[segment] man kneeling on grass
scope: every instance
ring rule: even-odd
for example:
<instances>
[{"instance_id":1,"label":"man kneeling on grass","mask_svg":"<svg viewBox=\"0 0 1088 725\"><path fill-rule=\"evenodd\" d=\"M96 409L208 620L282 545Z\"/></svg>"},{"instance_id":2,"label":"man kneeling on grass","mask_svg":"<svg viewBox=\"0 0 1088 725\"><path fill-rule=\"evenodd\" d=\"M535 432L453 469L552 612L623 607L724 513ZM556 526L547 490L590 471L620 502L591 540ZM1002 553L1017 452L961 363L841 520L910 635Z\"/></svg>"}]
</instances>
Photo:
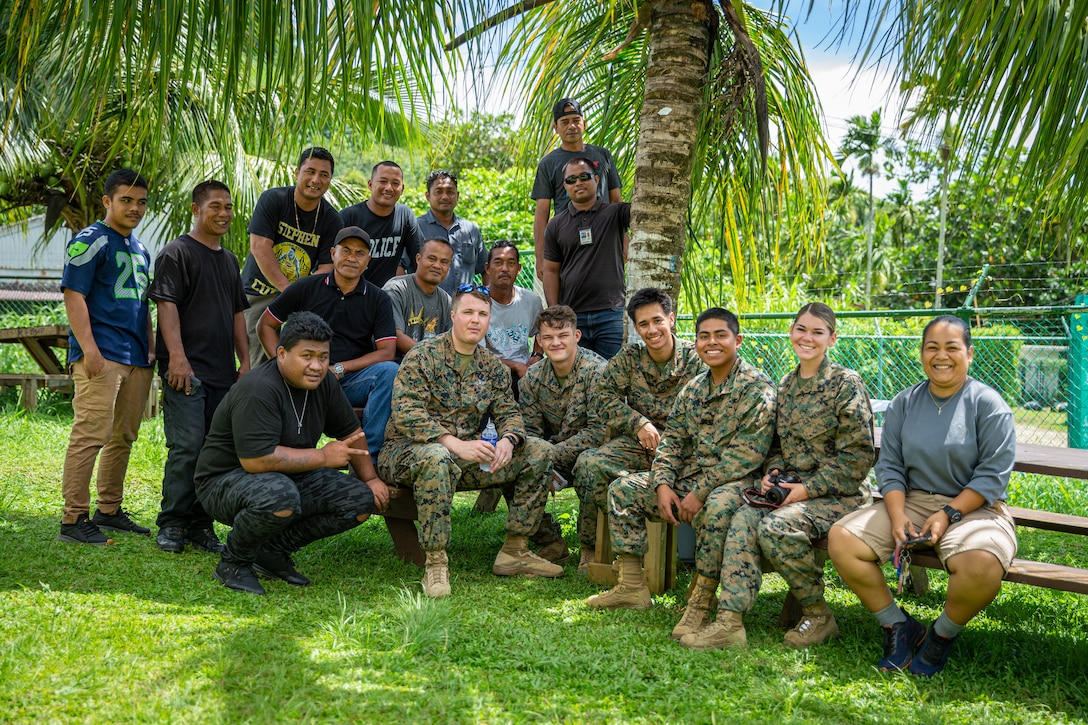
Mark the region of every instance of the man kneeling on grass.
<instances>
[{"instance_id":1,"label":"man kneeling on grass","mask_svg":"<svg viewBox=\"0 0 1088 725\"><path fill-rule=\"evenodd\" d=\"M206 511L219 521L232 526L214 576L228 588L256 594L265 594L254 572L298 586L307 586L311 581L296 570L290 555L311 542L346 531L365 521L374 510L384 511L389 491L374 469L358 419L336 380L327 375L332 329L312 312L295 312L282 326L275 358L262 364L235 384L216 411L196 471L196 492ZM322 433L336 439L320 448L316 447ZM341 471L350 464L363 480Z\"/></svg>"},{"instance_id":2,"label":"man kneeling on grass","mask_svg":"<svg viewBox=\"0 0 1088 725\"><path fill-rule=\"evenodd\" d=\"M539 527L552 477L552 446L543 440L526 435L521 414L513 398L508 370L496 356L479 345L488 331L492 301L485 288L463 284L452 298L452 330L413 346L405 356L394 384L391 417L386 430L386 441L379 454L379 467L386 479L412 487L420 521L419 542L427 557L423 591L430 598L450 595L447 549L451 534L450 514L454 492L512 485L506 524L507 538L494 563L493 574L560 577L564 569L528 551L527 538ZM499 437L494 444L480 438L490 417Z\"/></svg>"}]
</instances>

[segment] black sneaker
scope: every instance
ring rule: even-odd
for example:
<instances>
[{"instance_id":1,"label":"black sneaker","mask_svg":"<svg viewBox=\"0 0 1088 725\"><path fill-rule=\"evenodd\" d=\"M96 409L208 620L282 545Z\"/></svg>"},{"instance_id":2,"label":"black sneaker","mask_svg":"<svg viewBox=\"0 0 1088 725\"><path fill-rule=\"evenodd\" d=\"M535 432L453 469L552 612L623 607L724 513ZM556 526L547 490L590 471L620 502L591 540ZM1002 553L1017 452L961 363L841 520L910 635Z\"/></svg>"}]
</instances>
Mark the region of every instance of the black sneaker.
<instances>
[{"instance_id":1,"label":"black sneaker","mask_svg":"<svg viewBox=\"0 0 1088 725\"><path fill-rule=\"evenodd\" d=\"M125 533L133 533L143 535L150 535L150 529L142 526L133 521L125 510L120 508L113 514L107 515L96 509L94 516L91 520L98 528Z\"/></svg>"},{"instance_id":2,"label":"black sneaker","mask_svg":"<svg viewBox=\"0 0 1088 725\"><path fill-rule=\"evenodd\" d=\"M56 540L68 543L80 543L94 545L103 545L112 543L112 540L105 536L95 524L88 518L87 514L81 514L74 524L61 524L60 532Z\"/></svg>"},{"instance_id":3,"label":"black sneaker","mask_svg":"<svg viewBox=\"0 0 1088 725\"><path fill-rule=\"evenodd\" d=\"M214 572L214 577L225 586L234 590L260 595L264 595L265 591L257 579L251 566L246 564L236 564L220 561Z\"/></svg>"},{"instance_id":4,"label":"black sneaker","mask_svg":"<svg viewBox=\"0 0 1088 725\"><path fill-rule=\"evenodd\" d=\"M953 643L955 638L947 638L937 634L931 627L926 634L926 638L909 666L910 673L917 676L930 677L942 671L946 664Z\"/></svg>"},{"instance_id":5,"label":"black sneaker","mask_svg":"<svg viewBox=\"0 0 1088 725\"><path fill-rule=\"evenodd\" d=\"M900 608L907 620L891 626L883 626L883 656L878 665L879 669L889 671L900 671L905 670L910 666L914 653L926 637L926 627L911 617L904 609Z\"/></svg>"},{"instance_id":6,"label":"black sneaker","mask_svg":"<svg viewBox=\"0 0 1088 725\"><path fill-rule=\"evenodd\" d=\"M280 579L294 586L307 586L311 584L311 580L297 571L294 567L291 559L288 555L268 552L263 550L258 553L253 565L254 571L266 577Z\"/></svg>"},{"instance_id":7,"label":"black sneaker","mask_svg":"<svg viewBox=\"0 0 1088 725\"><path fill-rule=\"evenodd\" d=\"M212 528L190 529L185 536L185 540L195 548L209 553L220 554L226 549L225 545L221 542Z\"/></svg>"},{"instance_id":8,"label":"black sneaker","mask_svg":"<svg viewBox=\"0 0 1088 725\"><path fill-rule=\"evenodd\" d=\"M159 549L165 552L174 553L182 553L185 546L185 537L184 530L180 527L164 527L160 528L156 539L156 543Z\"/></svg>"}]
</instances>

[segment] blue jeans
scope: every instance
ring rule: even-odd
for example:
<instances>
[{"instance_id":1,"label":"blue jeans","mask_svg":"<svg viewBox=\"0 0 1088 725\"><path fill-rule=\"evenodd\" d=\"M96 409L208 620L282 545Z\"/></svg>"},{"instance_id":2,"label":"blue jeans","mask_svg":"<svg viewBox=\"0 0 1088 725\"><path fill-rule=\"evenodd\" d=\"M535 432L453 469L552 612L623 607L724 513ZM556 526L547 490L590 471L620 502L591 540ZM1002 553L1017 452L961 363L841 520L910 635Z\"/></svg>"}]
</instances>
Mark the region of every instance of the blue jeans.
<instances>
[{"instance_id":1,"label":"blue jeans","mask_svg":"<svg viewBox=\"0 0 1088 725\"><path fill-rule=\"evenodd\" d=\"M197 382L193 383L190 395L172 388L162 377L164 432L168 452L164 470L160 511L156 523L159 528L178 527L188 530L211 528L212 520L197 499L194 486L194 476L198 458L214 413L230 388L212 388Z\"/></svg>"},{"instance_id":2,"label":"blue jeans","mask_svg":"<svg viewBox=\"0 0 1088 725\"><path fill-rule=\"evenodd\" d=\"M622 346L623 336L623 305L609 309L589 312L577 312L578 329L583 333L579 345L595 352L605 359L610 359L618 353Z\"/></svg>"},{"instance_id":3,"label":"blue jeans","mask_svg":"<svg viewBox=\"0 0 1088 725\"><path fill-rule=\"evenodd\" d=\"M391 414L391 400L393 383L399 368L395 362L379 362L358 371L348 372L340 379L340 385L352 406L363 408L362 425L373 461L376 462L378 453L384 441L384 430Z\"/></svg>"}]
</instances>

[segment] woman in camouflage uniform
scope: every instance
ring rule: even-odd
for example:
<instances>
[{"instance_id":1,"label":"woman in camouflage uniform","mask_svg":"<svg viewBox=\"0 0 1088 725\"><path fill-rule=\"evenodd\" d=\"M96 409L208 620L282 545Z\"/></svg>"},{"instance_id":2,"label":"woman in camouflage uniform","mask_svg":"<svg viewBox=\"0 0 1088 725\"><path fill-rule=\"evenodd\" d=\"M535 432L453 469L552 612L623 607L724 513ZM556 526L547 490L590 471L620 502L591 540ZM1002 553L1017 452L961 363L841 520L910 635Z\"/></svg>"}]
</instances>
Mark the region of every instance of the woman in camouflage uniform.
<instances>
[{"instance_id":1,"label":"woman in camouflage uniform","mask_svg":"<svg viewBox=\"0 0 1088 725\"><path fill-rule=\"evenodd\" d=\"M804 612L800 622L784 636L786 644L800 648L824 642L838 634L838 626L824 599L823 568L813 552L811 541L824 538L835 521L867 502L867 487L863 484L874 460L873 425L868 393L859 374L827 359L827 350L836 343L836 319L833 310L822 302L802 306L790 328L790 342L799 366L785 376L779 386L775 437L763 467L762 492L772 487L771 474L795 474L801 481L777 483L790 492L778 509L742 506L733 516L724 544L718 617L715 622L681 638L682 645L699 649L747 646L741 615L752 608L761 583L760 557L762 553L786 581Z\"/></svg>"}]
</instances>

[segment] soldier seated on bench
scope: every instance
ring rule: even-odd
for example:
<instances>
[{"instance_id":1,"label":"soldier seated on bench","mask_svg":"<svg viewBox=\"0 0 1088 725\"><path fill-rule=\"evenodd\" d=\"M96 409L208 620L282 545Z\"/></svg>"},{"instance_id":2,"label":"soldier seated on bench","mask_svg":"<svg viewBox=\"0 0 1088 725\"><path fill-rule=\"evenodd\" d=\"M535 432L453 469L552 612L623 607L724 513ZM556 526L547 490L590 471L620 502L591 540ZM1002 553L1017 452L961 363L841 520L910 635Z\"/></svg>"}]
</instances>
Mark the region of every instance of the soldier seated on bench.
<instances>
[{"instance_id":1,"label":"soldier seated on bench","mask_svg":"<svg viewBox=\"0 0 1088 725\"><path fill-rule=\"evenodd\" d=\"M756 483L773 438L776 394L774 385L766 375L738 355L741 339L737 317L724 308L709 308L697 318L695 350L708 369L690 380L680 391L651 471L629 474L613 482L609 489L609 529L620 566L618 586L586 600L589 607L646 609L653 603L640 566L647 546L647 520L691 523L696 535L697 587L713 597L722 563L722 547L732 514L743 504L742 491ZM678 640L684 629L679 625L672 635Z\"/></svg>"},{"instance_id":2,"label":"soldier seated on bench","mask_svg":"<svg viewBox=\"0 0 1088 725\"><path fill-rule=\"evenodd\" d=\"M404 358L394 384L392 411L378 465L385 479L412 487L418 508L420 545L427 556L423 590L430 598L450 595L447 549L451 534L450 514L454 492L514 484L506 521L507 538L494 563L493 574L504 576L520 574L560 577L564 570L528 551L527 540L540 524L552 478L552 445L525 433L521 414L513 399L507 368L491 353L478 345L487 332L491 308L491 297L475 285L462 285L452 300L452 330L413 346ZM479 438L489 416L500 437L495 445Z\"/></svg>"},{"instance_id":3,"label":"soldier seated on bench","mask_svg":"<svg viewBox=\"0 0 1088 725\"><path fill-rule=\"evenodd\" d=\"M777 484L777 508L770 508L772 500L754 494L732 516L722 551L721 590L716 621L708 625L706 616L717 582L698 577L683 620L674 632L686 648L705 649L746 646L746 634L741 617L752 609L762 582L761 555L765 556L786 582L803 610L799 623L785 635L785 644L800 649L838 636L838 625L824 598L823 561L816 558L811 541L825 538L833 523L865 503L868 491L865 481L874 458L872 415L865 385L857 373L828 360L826 352L836 342L834 311L820 302L803 306L790 328L789 340L800 365L783 378L777 393L776 434L763 470L776 476L764 475L759 490L765 494Z\"/></svg>"},{"instance_id":4,"label":"soldier seated on bench","mask_svg":"<svg viewBox=\"0 0 1088 725\"><path fill-rule=\"evenodd\" d=\"M522 381L520 403L527 431L552 443L554 472L568 483L573 481L573 465L583 452L597 448L604 442L605 427L597 409L597 388L606 363L598 354L579 345L581 334L577 327L577 317L573 309L565 305L555 305L544 310L539 314L537 339L539 348L548 355L545 359L531 366ZM593 550L583 548L578 570L584 572L593 555ZM542 548L541 555L556 563L563 563L551 557ZM595 515L596 507L591 508L586 515ZM594 521L586 524L590 529L596 526Z\"/></svg>"},{"instance_id":5,"label":"soldier seated on bench","mask_svg":"<svg viewBox=\"0 0 1088 725\"><path fill-rule=\"evenodd\" d=\"M886 411L880 455L875 470L883 500L844 518L832 527L828 539L829 553L840 575L883 627L883 656L877 666L888 671L909 670L913 675L931 676L944 669L953 642L964 626L996 597L1018 546L1013 521L1005 502L1010 474L1015 462L1015 431L1012 411L996 391L967 375L974 353L968 324L955 316L941 315L930 321L923 333L921 361L927 379L898 393ZM901 543L926 534L949 573L946 607L929 629L896 606L879 565L899 553Z\"/></svg>"},{"instance_id":6,"label":"soldier seated on bench","mask_svg":"<svg viewBox=\"0 0 1088 725\"><path fill-rule=\"evenodd\" d=\"M689 380L707 369L690 343L677 337L674 332L675 318L672 299L662 289L644 288L635 293L628 303L627 312L641 341L624 346L606 365L597 394L600 415L613 435L608 442L579 456L574 467L574 484L580 499L578 530L581 549L579 570L583 572L595 554L597 510L607 510L608 486L615 480L630 473L649 470L659 444L666 432L666 422L679 392Z\"/></svg>"}]
</instances>

